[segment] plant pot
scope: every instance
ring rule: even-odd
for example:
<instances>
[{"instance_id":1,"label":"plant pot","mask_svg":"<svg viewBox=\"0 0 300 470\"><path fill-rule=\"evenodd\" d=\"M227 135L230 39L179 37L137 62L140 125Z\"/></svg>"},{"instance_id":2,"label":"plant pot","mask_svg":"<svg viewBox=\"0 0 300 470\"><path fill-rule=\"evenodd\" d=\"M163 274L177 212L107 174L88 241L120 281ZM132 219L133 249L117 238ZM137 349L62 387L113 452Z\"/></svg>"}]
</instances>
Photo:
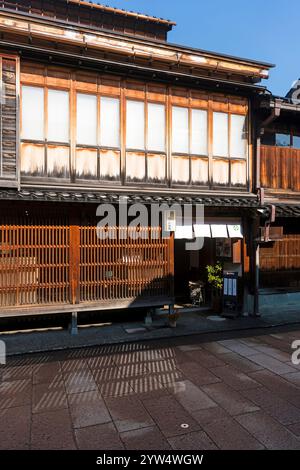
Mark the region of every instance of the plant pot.
<instances>
[{"instance_id":1,"label":"plant pot","mask_svg":"<svg viewBox=\"0 0 300 470\"><path fill-rule=\"evenodd\" d=\"M169 327L174 328L176 328L177 324L177 320L171 319L169 319Z\"/></svg>"},{"instance_id":2,"label":"plant pot","mask_svg":"<svg viewBox=\"0 0 300 470\"><path fill-rule=\"evenodd\" d=\"M216 294L212 296L212 308L213 312L217 314L221 314L222 312L222 296L220 295L216 295Z\"/></svg>"}]
</instances>

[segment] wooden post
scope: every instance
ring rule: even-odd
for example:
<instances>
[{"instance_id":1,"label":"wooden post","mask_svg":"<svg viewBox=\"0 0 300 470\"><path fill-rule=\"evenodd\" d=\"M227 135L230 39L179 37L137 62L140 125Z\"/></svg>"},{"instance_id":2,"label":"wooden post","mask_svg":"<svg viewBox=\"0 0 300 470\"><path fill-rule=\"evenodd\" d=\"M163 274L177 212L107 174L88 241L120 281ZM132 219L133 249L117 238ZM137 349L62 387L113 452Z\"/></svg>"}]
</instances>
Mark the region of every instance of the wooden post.
<instances>
[{"instance_id":1,"label":"wooden post","mask_svg":"<svg viewBox=\"0 0 300 470\"><path fill-rule=\"evenodd\" d=\"M73 305L79 303L79 291L80 269L80 230L79 226L75 225L70 225L70 244L69 248L70 260L69 266L70 266L69 270L70 284L70 301Z\"/></svg>"},{"instance_id":2,"label":"wooden post","mask_svg":"<svg viewBox=\"0 0 300 470\"><path fill-rule=\"evenodd\" d=\"M169 277L169 281L170 297L174 297L174 249L174 232L172 232L170 233L169 244L169 271L168 275Z\"/></svg>"},{"instance_id":3,"label":"wooden post","mask_svg":"<svg viewBox=\"0 0 300 470\"><path fill-rule=\"evenodd\" d=\"M260 316L259 311L259 244L257 239L258 235L258 231L259 223L258 218L254 218L252 224L252 239L253 241L251 253L252 259L252 269L253 275L252 277L254 285L253 288L253 316Z\"/></svg>"}]
</instances>

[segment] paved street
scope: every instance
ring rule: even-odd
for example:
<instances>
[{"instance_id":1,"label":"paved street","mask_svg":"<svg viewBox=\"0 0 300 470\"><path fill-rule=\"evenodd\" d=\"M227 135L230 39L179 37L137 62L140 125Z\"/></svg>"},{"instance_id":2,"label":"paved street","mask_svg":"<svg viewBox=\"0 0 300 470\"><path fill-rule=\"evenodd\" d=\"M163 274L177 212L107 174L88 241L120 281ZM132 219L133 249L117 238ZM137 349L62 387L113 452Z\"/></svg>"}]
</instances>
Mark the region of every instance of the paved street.
<instances>
[{"instance_id":1,"label":"paved street","mask_svg":"<svg viewBox=\"0 0 300 470\"><path fill-rule=\"evenodd\" d=\"M246 449L300 449L300 367L291 363L291 344L294 339L300 339L300 330L289 332L222 340L203 343L194 337L181 339L107 346L63 352L56 352L10 359L0 370L0 449L6 449L161 449L165 450Z\"/></svg>"}]
</instances>

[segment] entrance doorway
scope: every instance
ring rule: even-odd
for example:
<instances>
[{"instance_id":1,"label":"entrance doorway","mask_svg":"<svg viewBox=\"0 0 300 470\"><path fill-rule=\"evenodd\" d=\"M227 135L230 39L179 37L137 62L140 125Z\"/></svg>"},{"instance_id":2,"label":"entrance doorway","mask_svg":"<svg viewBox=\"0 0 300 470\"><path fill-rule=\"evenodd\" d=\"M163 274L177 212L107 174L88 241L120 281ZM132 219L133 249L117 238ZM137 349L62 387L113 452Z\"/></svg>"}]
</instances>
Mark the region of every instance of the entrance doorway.
<instances>
[{"instance_id":1,"label":"entrance doorway","mask_svg":"<svg viewBox=\"0 0 300 470\"><path fill-rule=\"evenodd\" d=\"M200 305L204 307L211 305L211 288L207 281L207 266L216 264L219 261L223 265L224 271L231 271L238 272L240 281L242 278L242 240L226 238L205 238L203 248L196 251L186 251L186 242L189 240L179 239L175 239L174 244L174 276L175 298L177 303L189 304L193 303L193 296L191 294L194 287L200 286L202 292Z\"/></svg>"}]
</instances>

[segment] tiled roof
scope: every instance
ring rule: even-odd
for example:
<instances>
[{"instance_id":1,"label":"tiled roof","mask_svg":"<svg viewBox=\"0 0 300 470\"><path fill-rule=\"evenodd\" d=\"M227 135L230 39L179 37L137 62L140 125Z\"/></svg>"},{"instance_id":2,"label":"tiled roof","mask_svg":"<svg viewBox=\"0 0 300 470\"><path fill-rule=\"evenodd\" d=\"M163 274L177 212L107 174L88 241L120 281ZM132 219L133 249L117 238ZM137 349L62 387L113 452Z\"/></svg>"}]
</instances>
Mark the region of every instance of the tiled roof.
<instances>
[{"instance_id":1,"label":"tiled roof","mask_svg":"<svg viewBox=\"0 0 300 470\"><path fill-rule=\"evenodd\" d=\"M121 192L117 193L105 192L78 191L74 190L67 191L37 190L16 190L4 189L0 191L0 200L12 200L62 202L69 202L98 203L104 202L107 203L118 203L122 197L127 199L128 203L141 203L148 204L157 203L161 204L164 203L171 204L175 203L184 204L203 204L207 206L247 207L252 208L259 207L259 203L257 197L253 196L229 195L209 195L165 194L150 193L138 194L125 194Z\"/></svg>"},{"instance_id":2,"label":"tiled roof","mask_svg":"<svg viewBox=\"0 0 300 470\"><path fill-rule=\"evenodd\" d=\"M176 23L170 20L152 16L141 13L126 10L113 7L106 5L101 4L96 2L80 0L68 0L69 3L74 3L85 6L93 8L101 9L103 11L110 12L128 17L129 16L154 22L159 23L166 24L172 26L176 25Z\"/></svg>"}]
</instances>

